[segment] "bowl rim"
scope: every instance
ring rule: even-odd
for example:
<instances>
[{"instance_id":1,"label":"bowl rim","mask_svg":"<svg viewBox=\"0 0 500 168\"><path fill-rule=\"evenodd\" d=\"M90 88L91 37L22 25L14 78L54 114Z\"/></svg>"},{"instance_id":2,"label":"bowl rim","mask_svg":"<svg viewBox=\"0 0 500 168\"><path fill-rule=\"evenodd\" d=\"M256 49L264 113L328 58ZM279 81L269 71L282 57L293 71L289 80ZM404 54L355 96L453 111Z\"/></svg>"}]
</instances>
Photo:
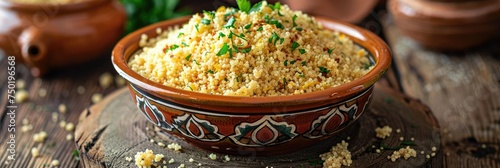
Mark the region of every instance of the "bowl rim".
<instances>
[{"instance_id":1,"label":"bowl rim","mask_svg":"<svg viewBox=\"0 0 500 168\"><path fill-rule=\"evenodd\" d=\"M336 30L348 36L357 44L369 51L372 56L375 60L375 65L367 74L350 82L334 87L329 88L319 91L294 95L278 96L254 97L233 96L215 95L185 90L167 86L152 81L138 74L128 67L127 62L131 55L139 49L138 45L141 34L153 34L158 27L164 28L176 25L180 25L188 21L191 16L187 16L179 18L173 19L160 22L144 27L129 34L119 41L112 51L112 63L116 71L131 84L135 85L157 95L162 98L166 97L170 98L195 100L222 103L251 105L280 103L310 101L323 101L342 98L348 98L366 89L370 88L389 68L392 59L390 50L388 46L383 40L373 33L360 27L344 22L318 16L314 17L322 24L324 28L331 30Z\"/></svg>"}]
</instances>

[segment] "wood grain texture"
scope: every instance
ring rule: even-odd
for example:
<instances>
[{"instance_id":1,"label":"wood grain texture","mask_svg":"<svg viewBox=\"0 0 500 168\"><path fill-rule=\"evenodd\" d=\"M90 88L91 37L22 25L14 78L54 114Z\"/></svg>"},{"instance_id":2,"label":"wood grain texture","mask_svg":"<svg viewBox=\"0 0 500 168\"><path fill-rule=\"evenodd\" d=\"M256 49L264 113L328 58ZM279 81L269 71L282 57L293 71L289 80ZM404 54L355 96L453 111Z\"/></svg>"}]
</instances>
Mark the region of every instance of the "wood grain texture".
<instances>
[{"instance_id":1,"label":"wood grain texture","mask_svg":"<svg viewBox=\"0 0 500 168\"><path fill-rule=\"evenodd\" d=\"M438 120L443 132L444 152L449 155L445 159L445 166L450 167L500 167L500 46L500 39L496 39L480 48L459 53L450 53L434 51L423 48L411 39L402 35L389 21L385 26L385 33L393 51L395 64L400 71L403 90L409 95L419 99L431 108Z\"/></svg>"},{"instance_id":2,"label":"wood grain texture","mask_svg":"<svg viewBox=\"0 0 500 168\"><path fill-rule=\"evenodd\" d=\"M95 93L102 93L105 95L115 90L117 88L115 84L108 88L104 89L99 86L98 81L99 76L105 72L114 73L107 55L105 58L94 61L90 63L75 67L69 70L54 72L49 76L43 79L31 77L27 68L20 64L16 65L16 79L25 81L26 85L25 90L29 92L29 101L17 104L18 107L15 118L16 122L16 152L15 161L8 160L6 137L10 134L7 130L7 126L10 119L6 114L7 92L7 75L6 70L2 70L0 74L0 106L2 109L0 111L0 167L5 168L36 168L49 167L51 160L58 159L61 163L60 167L68 168L79 167L79 162L74 159L73 152L76 148L73 141L67 141L66 136L71 133L60 127L58 123L62 120L76 124L78 117L83 109L91 105L91 95ZM57 122L52 122L52 113L57 111L59 104L65 104L67 107L67 112L58 116ZM33 141L33 135L41 131L46 131L48 136L44 143L37 143ZM23 119L28 119L29 123L33 125L33 130L26 132L21 132L22 122ZM30 152L33 147L39 147L41 157L33 158ZM0 56L0 67L5 68L7 67L6 57ZM81 94L76 93L79 85L85 87L85 93ZM43 97L39 95L39 90L46 90L47 96Z\"/></svg>"},{"instance_id":3,"label":"wood grain texture","mask_svg":"<svg viewBox=\"0 0 500 168\"><path fill-rule=\"evenodd\" d=\"M370 109L354 124L343 131L339 135L313 147L294 153L269 157L256 157L253 152L241 153L241 156L230 156L231 162L224 162L219 159L215 161L208 159L209 152L190 145L178 138L162 132L145 118L138 110L129 93L125 88L114 93L101 102L85 110L80 116L79 123L75 133L76 141L84 167L132 167L135 163L126 161L125 157L133 157L137 152L151 149L156 153L164 154L167 161L172 157L177 161L173 164L166 164L170 167L176 167L182 163L189 167L196 167L197 163L202 163L203 167L264 167L268 166L279 167L319 167L319 154L328 151L335 144L350 136L349 147L355 161L351 167L420 167L425 166L442 167L442 152L438 152L437 156L428 160L419 151L424 150L427 154L431 154L431 147L436 146L439 150L441 141L437 122L427 107L412 99L379 85L375 89L374 98ZM392 147L399 146L401 142L398 137L404 137L408 140L413 136L417 145L413 147L419 152L418 157L407 160L401 159L393 163L386 158L393 150L382 150L382 153L376 153L373 144L378 148L383 144ZM392 136L384 140L375 138L375 127L388 125L394 128ZM182 152L175 152L159 146L157 142L166 144L177 142L183 147ZM394 132L396 128L402 129L400 134ZM188 162L189 158L193 158L196 162L192 163ZM150 143L151 138L156 143ZM224 155L218 153L219 157Z\"/></svg>"}]
</instances>

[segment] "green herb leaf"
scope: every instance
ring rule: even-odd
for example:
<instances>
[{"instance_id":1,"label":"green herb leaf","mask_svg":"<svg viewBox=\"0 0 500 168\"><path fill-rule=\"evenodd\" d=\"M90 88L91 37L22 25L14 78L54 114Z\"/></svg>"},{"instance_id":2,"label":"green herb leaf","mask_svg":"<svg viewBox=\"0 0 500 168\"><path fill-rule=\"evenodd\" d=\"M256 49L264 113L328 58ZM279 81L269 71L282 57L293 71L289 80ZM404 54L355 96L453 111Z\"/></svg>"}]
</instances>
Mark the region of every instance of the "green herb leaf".
<instances>
[{"instance_id":1,"label":"green herb leaf","mask_svg":"<svg viewBox=\"0 0 500 168\"><path fill-rule=\"evenodd\" d=\"M276 45L276 43L279 39L280 41L280 38L276 32L273 32L272 36L269 38L269 43L274 43L272 44Z\"/></svg>"},{"instance_id":2,"label":"green herb leaf","mask_svg":"<svg viewBox=\"0 0 500 168\"><path fill-rule=\"evenodd\" d=\"M230 31L230 35L229 33L228 37L231 38L233 37L233 35L242 39L246 41L246 39L243 33L242 33L239 35L235 34L234 32Z\"/></svg>"},{"instance_id":3,"label":"green herb leaf","mask_svg":"<svg viewBox=\"0 0 500 168\"><path fill-rule=\"evenodd\" d=\"M328 54L331 54L333 51L334 50L336 49L334 48L332 49L328 49Z\"/></svg>"},{"instance_id":4,"label":"green herb leaf","mask_svg":"<svg viewBox=\"0 0 500 168\"><path fill-rule=\"evenodd\" d=\"M301 54L305 54L306 52L306 50L304 49L299 49L299 51Z\"/></svg>"},{"instance_id":5,"label":"green herb leaf","mask_svg":"<svg viewBox=\"0 0 500 168\"><path fill-rule=\"evenodd\" d=\"M181 36L185 34L181 32L180 32L177 37L179 38Z\"/></svg>"},{"instance_id":6,"label":"green herb leaf","mask_svg":"<svg viewBox=\"0 0 500 168\"><path fill-rule=\"evenodd\" d=\"M292 52L297 48L301 45L300 44L294 41L292 44L291 52L292 50Z\"/></svg>"},{"instance_id":7,"label":"green herb leaf","mask_svg":"<svg viewBox=\"0 0 500 168\"><path fill-rule=\"evenodd\" d=\"M211 21L207 19L202 19L201 22L202 24L209 25Z\"/></svg>"},{"instance_id":8,"label":"green herb leaf","mask_svg":"<svg viewBox=\"0 0 500 168\"><path fill-rule=\"evenodd\" d=\"M204 15L210 17L208 18L212 19L216 16L215 15L214 11L207 11L203 10Z\"/></svg>"},{"instance_id":9,"label":"green herb leaf","mask_svg":"<svg viewBox=\"0 0 500 168\"><path fill-rule=\"evenodd\" d=\"M79 153L77 149L76 149L72 152L72 156L75 157L79 157Z\"/></svg>"},{"instance_id":10,"label":"green herb leaf","mask_svg":"<svg viewBox=\"0 0 500 168\"><path fill-rule=\"evenodd\" d=\"M285 60L284 62L284 66L287 66L288 64L288 60Z\"/></svg>"},{"instance_id":11,"label":"green herb leaf","mask_svg":"<svg viewBox=\"0 0 500 168\"><path fill-rule=\"evenodd\" d=\"M256 30L258 31L262 31L263 29L263 27L260 27Z\"/></svg>"},{"instance_id":12,"label":"green herb leaf","mask_svg":"<svg viewBox=\"0 0 500 168\"><path fill-rule=\"evenodd\" d=\"M252 24L250 23L245 26L244 27L245 29L249 29L250 28Z\"/></svg>"},{"instance_id":13,"label":"green herb leaf","mask_svg":"<svg viewBox=\"0 0 500 168\"><path fill-rule=\"evenodd\" d=\"M323 73L327 74L331 71L327 69L328 68L323 67L319 67L321 73Z\"/></svg>"},{"instance_id":14,"label":"green herb leaf","mask_svg":"<svg viewBox=\"0 0 500 168\"><path fill-rule=\"evenodd\" d=\"M191 59L191 54L190 54L184 58L186 59L184 60L189 61L190 57Z\"/></svg>"},{"instance_id":15,"label":"green herb leaf","mask_svg":"<svg viewBox=\"0 0 500 168\"><path fill-rule=\"evenodd\" d=\"M239 10L244 12L249 13L251 7L251 3L247 0L236 0Z\"/></svg>"},{"instance_id":16,"label":"green herb leaf","mask_svg":"<svg viewBox=\"0 0 500 168\"><path fill-rule=\"evenodd\" d=\"M303 60L301 63L302 66L305 66L306 64L305 60L304 62Z\"/></svg>"},{"instance_id":17,"label":"green herb leaf","mask_svg":"<svg viewBox=\"0 0 500 168\"><path fill-rule=\"evenodd\" d=\"M214 71L212 70L208 70L207 73L215 74L214 73Z\"/></svg>"},{"instance_id":18,"label":"green herb leaf","mask_svg":"<svg viewBox=\"0 0 500 168\"><path fill-rule=\"evenodd\" d=\"M192 92L193 90L193 88L192 87L188 85L188 87Z\"/></svg>"},{"instance_id":19,"label":"green herb leaf","mask_svg":"<svg viewBox=\"0 0 500 168\"><path fill-rule=\"evenodd\" d=\"M195 60L197 59L195 59L192 61L196 63L194 64L200 65L202 65Z\"/></svg>"},{"instance_id":20,"label":"green herb leaf","mask_svg":"<svg viewBox=\"0 0 500 168\"><path fill-rule=\"evenodd\" d=\"M195 23L195 28L197 31L198 33L199 31L198 26L200 25L196 24Z\"/></svg>"},{"instance_id":21,"label":"green herb leaf","mask_svg":"<svg viewBox=\"0 0 500 168\"><path fill-rule=\"evenodd\" d=\"M234 29L234 25L236 20L234 17L231 17L228 21L223 27L224 28L229 28L233 27Z\"/></svg>"},{"instance_id":22,"label":"green herb leaf","mask_svg":"<svg viewBox=\"0 0 500 168\"><path fill-rule=\"evenodd\" d=\"M274 5L270 4L268 5L271 9L276 10L280 10L281 6L282 5L278 2L277 1Z\"/></svg>"},{"instance_id":23,"label":"green herb leaf","mask_svg":"<svg viewBox=\"0 0 500 168\"><path fill-rule=\"evenodd\" d=\"M245 48L240 50L240 52L245 53L249 53L251 50L250 46L249 48Z\"/></svg>"},{"instance_id":24,"label":"green herb leaf","mask_svg":"<svg viewBox=\"0 0 500 168\"><path fill-rule=\"evenodd\" d=\"M263 1L261 1L257 3L252 6L248 13L259 11L260 11Z\"/></svg>"},{"instance_id":25,"label":"green herb leaf","mask_svg":"<svg viewBox=\"0 0 500 168\"><path fill-rule=\"evenodd\" d=\"M284 29L284 27L280 22L276 20L273 20L268 23L271 24L272 24L276 26L277 28Z\"/></svg>"},{"instance_id":26,"label":"green herb leaf","mask_svg":"<svg viewBox=\"0 0 500 168\"><path fill-rule=\"evenodd\" d=\"M226 43L224 43L222 47L218 52L216 55L217 56L221 56L227 53L229 48L229 45Z\"/></svg>"},{"instance_id":27,"label":"green herb leaf","mask_svg":"<svg viewBox=\"0 0 500 168\"><path fill-rule=\"evenodd\" d=\"M280 38L280 44L282 44L284 42L284 38Z\"/></svg>"},{"instance_id":28,"label":"green herb leaf","mask_svg":"<svg viewBox=\"0 0 500 168\"><path fill-rule=\"evenodd\" d=\"M371 67L371 63L368 63L364 64L364 69L367 70Z\"/></svg>"},{"instance_id":29,"label":"green herb leaf","mask_svg":"<svg viewBox=\"0 0 500 168\"><path fill-rule=\"evenodd\" d=\"M293 27L296 27L298 25L295 23L295 19L296 20L298 16L295 14L294 15L292 18L293 23Z\"/></svg>"},{"instance_id":30,"label":"green herb leaf","mask_svg":"<svg viewBox=\"0 0 500 168\"><path fill-rule=\"evenodd\" d=\"M219 37L225 37L226 35L224 33L220 32L219 33Z\"/></svg>"},{"instance_id":31,"label":"green herb leaf","mask_svg":"<svg viewBox=\"0 0 500 168\"><path fill-rule=\"evenodd\" d=\"M183 46L187 47L188 45L184 42L182 42Z\"/></svg>"},{"instance_id":32,"label":"green herb leaf","mask_svg":"<svg viewBox=\"0 0 500 168\"><path fill-rule=\"evenodd\" d=\"M297 27L296 30L301 31L304 29L300 27Z\"/></svg>"},{"instance_id":33,"label":"green herb leaf","mask_svg":"<svg viewBox=\"0 0 500 168\"><path fill-rule=\"evenodd\" d=\"M292 64L292 65L297 61L295 60L291 61L290 60L290 64Z\"/></svg>"},{"instance_id":34,"label":"green herb leaf","mask_svg":"<svg viewBox=\"0 0 500 168\"><path fill-rule=\"evenodd\" d=\"M176 48L179 48L179 46L175 44L173 46L169 48L170 52L172 50L178 49Z\"/></svg>"},{"instance_id":35,"label":"green herb leaf","mask_svg":"<svg viewBox=\"0 0 500 168\"><path fill-rule=\"evenodd\" d=\"M286 89L287 81L287 79L285 78L283 78L284 85L284 89Z\"/></svg>"},{"instance_id":36,"label":"green herb leaf","mask_svg":"<svg viewBox=\"0 0 500 168\"><path fill-rule=\"evenodd\" d=\"M305 77L303 73L299 72L297 73L299 73L299 77L303 77L304 78Z\"/></svg>"}]
</instances>

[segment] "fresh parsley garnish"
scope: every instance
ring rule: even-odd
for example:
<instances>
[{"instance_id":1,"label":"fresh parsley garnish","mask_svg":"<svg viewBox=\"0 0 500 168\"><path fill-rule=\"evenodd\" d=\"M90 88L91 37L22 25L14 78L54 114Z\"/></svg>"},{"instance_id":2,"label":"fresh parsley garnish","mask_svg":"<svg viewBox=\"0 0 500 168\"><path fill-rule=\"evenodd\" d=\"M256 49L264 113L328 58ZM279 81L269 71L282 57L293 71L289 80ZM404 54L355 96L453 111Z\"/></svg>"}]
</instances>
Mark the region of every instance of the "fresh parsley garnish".
<instances>
[{"instance_id":1,"label":"fresh parsley garnish","mask_svg":"<svg viewBox=\"0 0 500 168\"><path fill-rule=\"evenodd\" d=\"M292 49L291 47L292 51L291 49L292 52L301 45L296 42L293 42L292 45Z\"/></svg>"},{"instance_id":2,"label":"fresh parsley garnish","mask_svg":"<svg viewBox=\"0 0 500 168\"><path fill-rule=\"evenodd\" d=\"M180 32L177 37L179 38L181 36L185 34L182 32Z\"/></svg>"},{"instance_id":3,"label":"fresh parsley garnish","mask_svg":"<svg viewBox=\"0 0 500 168\"><path fill-rule=\"evenodd\" d=\"M304 29L300 27L297 27L296 30L301 31Z\"/></svg>"},{"instance_id":4,"label":"fresh parsley garnish","mask_svg":"<svg viewBox=\"0 0 500 168\"><path fill-rule=\"evenodd\" d=\"M234 28L234 26L236 19L233 17L231 17L228 21L223 27L224 28L232 28L230 27Z\"/></svg>"},{"instance_id":5,"label":"fresh parsley garnish","mask_svg":"<svg viewBox=\"0 0 500 168\"><path fill-rule=\"evenodd\" d=\"M226 35L224 33L220 32L219 33L219 37L225 37Z\"/></svg>"},{"instance_id":6,"label":"fresh parsley garnish","mask_svg":"<svg viewBox=\"0 0 500 168\"><path fill-rule=\"evenodd\" d=\"M306 52L306 50L304 49L299 49L299 51L301 54L305 54Z\"/></svg>"},{"instance_id":7,"label":"fresh parsley garnish","mask_svg":"<svg viewBox=\"0 0 500 168\"><path fill-rule=\"evenodd\" d=\"M187 47L188 46L187 43L183 42L182 41L183 46Z\"/></svg>"},{"instance_id":8,"label":"fresh parsley garnish","mask_svg":"<svg viewBox=\"0 0 500 168\"><path fill-rule=\"evenodd\" d=\"M285 78L283 78L284 85L284 89L286 89L287 81L287 79Z\"/></svg>"},{"instance_id":9,"label":"fresh parsley garnish","mask_svg":"<svg viewBox=\"0 0 500 168\"><path fill-rule=\"evenodd\" d=\"M256 30L258 31L262 31L263 29L263 27L260 27Z\"/></svg>"},{"instance_id":10,"label":"fresh parsley garnish","mask_svg":"<svg viewBox=\"0 0 500 168\"><path fill-rule=\"evenodd\" d=\"M186 56L185 58L186 62L187 60L188 62L191 57L191 54L190 54Z\"/></svg>"},{"instance_id":11,"label":"fresh parsley garnish","mask_svg":"<svg viewBox=\"0 0 500 168\"><path fill-rule=\"evenodd\" d=\"M230 35L229 33L228 37L231 38L233 37L233 35L242 39L246 41L246 39L243 33L240 33L240 35L235 34L234 32L230 31Z\"/></svg>"},{"instance_id":12,"label":"fresh parsley garnish","mask_svg":"<svg viewBox=\"0 0 500 168\"><path fill-rule=\"evenodd\" d=\"M336 49L334 48L332 49L328 49L328 54L331 54L333 51L334 50Z\"/></svg>"},{"instance_id":13,"label":"fresh parsley garnish","mask_svg":"<svg viewBox=\"0 0 500 168\"><path fill-rule=\"evenodd\" d=\"M212 70L208 70L207 73L215 74L214 73L214 71Z\"/></svg>"},{"instance_id":14,"label":"fresh parsley garnish","mask_svg":"<svg viewBox=\"0 0 500 168\"><path fill-rule=\"evenodd\" d=\"M291 61L290 60L290 64L292 64L292 65L297 61L295 60Z\"/></svg>"},{"instance_id":15,"label":"fresh parsley garnish","mask_svg":"<svg viewBox=\"0 0 500 168\"><path fill-rule=\"evenodd\" d=\"M207 11L203 10L203 12L205 16L209 16L210 19L213 19L215 17L215 13L212 11Z\"/></svg>"},{"instance_id":16,"label":"fresh parsley garnish","mask_svg":"<svg viewBox=\"0 0 500 168\"><path fill-rule=\"evenodd\" d=\"M323 67L319 67L321 73L323 73L327 74L331 71L327 69L328 68Z\"/></svg>"},{"instance_id":17,"label":"fresh parsley garnish","mask_svg":"<svg viewBox=\"0 0 500 168\"><path fill-rule=\"evenodd\" d=\"M198 26L200 25L196 24L195 23L195 28L197 31L198 33L199 31Z\"/></svg>"},{"instance_id":18,"label":"fresh parsley garnish","mask_svg":"<svg viewBox=\"0 0 500 168\"><path fill-rule=\"evenodd\" d=\"M284 66L287 66L288 64L288 60L285 60L284 62Z\"/></svg>"},{"instance_id":19,"label":"fresh parsley garnish","mask_svg":"<svg viewBox=\"0 0 500 168\"><path fill-rule=\"evenodd\" d=\"M218 52L216 55L217 56L221 56L227 53L229 48L229 45L226 43L224 43L222 47Z\"/></svg>"},{"instance_id":20,"label":"fresh parsley garnish","mask_svg":"<svg viewBox=\"0 0 500 168\"><path fill-rule=\"evenodd\" d=\"M202 19L201 22L202 24L209 25L211 21L208 19Z\"/></svg>"},{"instance_id":21,"label":"fresh parsley garnish","mask_svg":"<svg viewBox=\"0 0 500 168\"><path fill-rule=\"evenodd\" d=\"M272 44L276 45L276 43L279 39L280 41L280 38L276 32L273 32L272 36L269 38L269 43L274 43Z\"/></svg>"},{"instance_id":22,"label":"fresh parsley garnish","mask_svg":"<svg viewBox=\"0 0 500 168\"><path fill-rule=\"evenodd\" d=\"M292 18L293 26L294 27L298 26L297 25L295 22L295 20L296 20L298 16L295 14L294 15Z\"/></svg>"},{"instance_id":23,"label":"fresh parsley garnish","mask_svg":"<svg viewBox=\"0 0 500 168\"><path fill-rule=\"evenodd\" d=\"M281 6L282 5L278 2L277 1L274 5L270 4L268 5L271 9L276 10L280 10Z\"/></svg>"},{"instance_id":24,"label":"fresh parsley garnish","mask_svg":"<svg viewBox=\"0 0 500 168\"><path fill-rule=\"evenodd\" d=\"M252 24L250 23L245 26L244 27L245 29L249 29L250 28Z\"/></svg>"},{"instance_id":25,"label":"fresh parsley garnish","mask_svg":"<svg viewBox=\"0 0 500 168\"><path fill-rule=\"evenodd\" d=\"M251 3L247 0L237 0L237 3L239 10L244 12L248 14L249 13L257 11L259 11L262 5L262 1L257 3L252 6L251 7Z\"/></svg>"},{"instance_id":26,"label":"fresh parsley garnish","mask_svg":"<svg viewBox=\"0 0 500 168\"><path fill-rule=\"evenodd\" d=\"M250 46L249 48L245 48L240 50L240 52L245 53L249 53L251 50Z\"/></svg>"},{"instance_id":27,"label":"fresh parsley garnish","mask_svg":"<svg viewBox=\"0 0 500 168\"><path fill-rule=\"evenodd\" d=\"M303 60L301 63L302 66L305 66L306 64L305 60L304 62Z\"/></svg>"},{"instance_id":28,"label":"fresh parsley garnish","mask_svg":"<svg viewBox=\"0 0 500 168\"><path fill-rule=\"evenodd\" d=\"M168 49L170 50L174 50L178 48L179 48L179 46L175 44Z\"/></svg>"}]
</instances>

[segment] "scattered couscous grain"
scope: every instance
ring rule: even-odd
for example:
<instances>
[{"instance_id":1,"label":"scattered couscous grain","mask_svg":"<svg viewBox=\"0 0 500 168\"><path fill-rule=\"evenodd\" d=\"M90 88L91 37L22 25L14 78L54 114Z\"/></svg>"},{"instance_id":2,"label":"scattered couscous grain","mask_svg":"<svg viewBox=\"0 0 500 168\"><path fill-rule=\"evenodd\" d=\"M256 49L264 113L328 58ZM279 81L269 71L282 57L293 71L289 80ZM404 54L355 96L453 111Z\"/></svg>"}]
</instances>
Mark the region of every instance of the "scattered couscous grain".
<instances>
[{"instance_id":1,"label":"scattered couscous grain","mask_svg":"<svg viewBox=\"0 0 500 168\"><path fill-rule=\"evenodd\" d=\"M171 143L167 145L167 148L171 150L178 151L180 151L182 148L183 147L176 143Z\"/></svg>"},{"instance_id":2,"label":"scattered couscous grain","mask_svg":"<svg viewBox=\"0 0 500 168\"><path fill-rule=\"evenodd\" d=\"M63 120L61 121L60 121L59 125L61 128L65 128L67 124L67 122Z\"/></svg>"},{"instance_id":3,"label":"scattered couscous grain","mask_svg":"<svg viewBox=\"0 0 500 168\"><path fill-rule=\"evenodd\" d=\"M73 135L71 134L67 134L66 139L68 141L72 141L73 139Z\"/></svg>"},{"instance_id":4,"label":"scattered couscous grain","mask_svg":"<svg viewBox=\"0 0 500 168\"><path fill-rule=\"evenodd\" d=\"M398 150L393 152L391 156L387 158L389 159L393 162L394 162L401 157L402 157L406 160L410 158L411 157L416 157L416 151L408 146L406 148L402 148Z\"/></svg>"},{"instance_id":5,"label":"scattered couscous grain","mask_svg":"<svg viewBox=\"0 0 500 168\"><path fill-rule=\"evenodd\" d=\"M133 161L132 160L132 157L125 157L125 160L129 162Z\"/></svg>"},{"instance_id":6,"label":"scattered couscous grain","mask_svg":"<svg viewBox=\"0 0 500 168\"><path fill-rule=\"evenodd\" d=\"M59 160L52 160L51 163L51 165L56 167L60 165L60 164Z\"/></svg>"},{"instance_id":7,"label":"scattered couscous grain","mask_svg":"<svg viewBox=\"0 0 500 168\"><path fill-rule=\"evenodd\" d=\"M142 152L137 152L135 156L135 163L138 168L150 168L153 163L153 158L154 160L155 156L152 150L146 149L146 151Z\"/></svg>"},{"instance_id":8,"label":"scattered couscous grain","mask_svg":"<svg viewBox=\"0 0 500 168\"><path fill-rule=\"evenodd\" d=\"M194 163L194 159L192 158L191 157L188 161L192 163L193 161Z\"/></svg>"},{"instance_id":9,"label":"scattered couscous grain","mask_svg":"<svg viewBox=\"0 0 500 168\"><path fill-rule=\"evenodd\" d=\"M16 81L16 89L20 89L18 90L23 89L25 88L25 81L21 79L20 79Z\"/></svg>"},{"instance_id":10,"label":"scattered couscous grain","mask_svg":"<svg viewBox=\"0 0 500 168\"><path fill-rule=\"evenodd\" d=\"M411 137L410 140L413 141L416 139L413 137Z\"/></svg>"},{"instance_id":11,"label":"scattered couscous grain","mask_svg":"<svg viewBox=\"0 0 500 168\"><path fill-rule=\"evenodd\" d=\"M109 87L113 83L113 79L114 79L112 75L108 72L106 72L102 74L99 78L99 84L101 87L101 88L105 89Z\"/></svg>"},{"instance_id":12,"label":"scattered couscous grain","mask_svg":"<svg viewBox=\"0 0 500 168\"><path fill-rule=\"evenodd\" d=\"M160 162L164 157L164 155L162 154L156 154L154 158L155 163L156 162Z\"/></svg>"},{"instance_id":13,"label":"scattered couscous grain","mask_svg":"<svg viewBox=\"0 0 500 168\"><path fill-rule=\"evenodd\" d=\"M29 124L29 120L27 119L23 119L22 122L23 125L25 125Z\"/></svg>"},{"instance_id":14,"label":"scattered couscous grain","mask_svg":"<svg viewBox=\"0 0 500 168\"><path fill-rule=\"evenodd\" d=\"M376 153L381 153L381 150L380 149L376 149Z\"/></svg>"},{"instance_id":15,"label":"scattered couscous grain","mask_svg":"<svg viewBox=\"0 0 500 168\"><path fill-rule=\"evenodd\" d=\"M378 126L375 130L376 134L376 137L383 139L386 139L384 138L389 137L392 131L392 128L388 126L385 126L381 128L379 127Z\"/></svg>"},{"instance_id":16,"label":"scattered couscous grain","mask_svg":"<svg viewBox=\"0 0 500 168\"><path fill-rule=\"evenodd\" d=\"M157 146L164 147L165 147L165 144L161 142L156 143L159 145Z\"/></svg>"},{"instance_id":17,"label":"scattered couscous grain","mask_svg":"<svg viewBox=\"0 0 500 168\"><path fill-rule=\"evenodd\" d=\"M176 161L172 158L167 162L170 164L174 163Z\"/></svg>"},{"instance_id":18,"label":"scattered couscous grain","mask_svg":"<svg viewBox=\"0 0 500 168\"><path fill-rule=\"evenodd\" d=\"M437 153L433 152L431 153L431 157L434 157L436 154Z\"/></svg>"},{"instance_id":19,"label":"scattered couscous grain","mask_svg":"<svg viewBox=\"0 0 500 168\"><path fill-rule=\"evenodd\" d=\"M62 113L66 113L67 112L67 108L65 104L60 104L58 107L59 112Z\"/></svg>"},{"instance_id":20,"label":"scattered couscous grain","mask_svg":"<svg viewBox=\"0 0 500 168\"><path fill-rule=\"evenodd\" d=\"M34 158L38 157L39 155L39 149L35 147L34 146L31 150L31 153Z\"/></svg>"},{"instance_id":21,"label":"scattered couscous grain","mask_svg":"<svg viewBox=\"0 0 500 168\"><path fill-rule=\"evenodd\" d=\"M33 136L34 141L37 142L44 142L48 135L45 131L40 131L42 132L37 133L36 132Z\"/></svg>"},{"instance_id":22,"label":"scattered couscous grain","mask_svg":"<svg viewBox=\"0 0 500 168\"><path fill-rule=\"evenodd\" d=\"M228 162L232 159L227 155L225 155L224 157L224 161Z\"/></svg>"},{"instance_id":23,"label":"scattered couscous grain","mask_svg":"<svg viewBox=\"0 0 500 168\"><path fill-rule=\"evenodd\" d=\"M29 93L25 90L19 90L17 91L16 91L15 95L16 103L22 103L28 100L29 98Z\"/></svg>"},{"instance_id":24,"label":"scattered couscous grain","mask_svg":"<svg viewBox=\"0 0 500 168\"><path fill-rule=\"evenodd\" d=\"M425 150L424 152L423 150L419 153L423 155L424 153L425 155Z\"/></svg>"},{"instance_id":25,"label":"scattered couscous grain","mask_svg":"<svg viewBox=\"0 0 500 168\"><path fill-rule=\"evenodd\" d=\"M93 104L100 102L102 99L103 95L99 93L96 93L92 95L91 99L92 103L95 103Z\"/></svg>"},{"instance_id":26,"label":"scattered couscous grain","mask_svg":"<svg viewBox=\"0 0 500 168\"><path fill-rule=\"evenodd\" d=\"M52 114L52 120L53 122L57 122L59 114L60 113L54 112Z\"/></svg>"},{"instance_id":27,"label":"scattered couscous grain","mask_svg":"<svg viewBox=\"0 0 500 168\"><path fill-rule=\"evenodd\" d=\"M74 129L75 125L74 124L70 122L71 123L67 123L65 127L65 130L68 131L72 132Z\"/></svg>"},{"instance_id":28,"label":"scattered couscous grain","mask_svg":"<svg viewBox=\"0 0 500 168\"><path fill-rule=\"evenodd\" d=\"M320 157L324 162L322 167L335 168L339 168L342 166L349 166L352 164L351 153L347 148L349 144L344 141L340 142L342 143L338 143L335 147L334 145L329 152L321 154Z\"/></svg>"},{"instance_id":29,"label":"scattered couscous grain","mask_svg":"<svg viewBox=\"0 0 500 168\"><path fill-rule=\"evenodd\" d=\"M401 129L396 129L396 133L400 133L401 131Z\"/></svg>"},{"instance_id":30,"label":"scattered couscous grain","mask_svg":"<svg viewBox=\"0 0 500 168\"><path fill-rule=\"evenodd\" d=\"M404 137L400 137L399 139L400 141L404 141Z\"/></svg>"},{"instance_id":31,"label":"scattered couscous grain","mask_svg":"<svg viewBox=\"0 0 500 168\"><path fill-rule=\"evenodd\" d=\"M208 155L209 159L214 160L216 160L217 156L216 154L212 153L210 155L209 153L209 157Z\"/></svg>"},{"instance_id":32,"label":"scattered couscous grain","mask_svg":"<svg viewBox=\"0 0 500 168\"><path fill-rule=\"evenodd\" d=\"M128 63L129 67L140 75L153 81L167 86L204 93L220 95L247 96L271 96L301 94L322 90L340 85L354 80L366 74L372 67L365 50L357 46L346 35L326 29L312 17L299 11L293 11L286 5L282 5L279 9L273 10L263 1L261 6L257 11L246 13L233 8L220 8L214 12L208 12L204 15L195 14L182 28L171 28L167 31L163 31L159 36L148 40L147 34L142 35L139 44L142 48L140 52L132 57Z\"/></svg>"},{"instance_id":33,"label":"scattered couscous grain","mask_svg":"<svg viewBox=\"0 0 500 168\"><path fill-rule=\"evenodd\" d=\"M181 164L177 167L180 168L184 168L185 166L185 164Z\"/></svg>"},{"instance_id":34,"label":"scattered couscous grain","mask_svg":"<svg viewBox=\"0 0 500 168\"><path fill-rule=\"evenodd\" d=\"M431 149L431 151L435 152L437 149L434 145Z\"/></svg>"}]
</instances>

